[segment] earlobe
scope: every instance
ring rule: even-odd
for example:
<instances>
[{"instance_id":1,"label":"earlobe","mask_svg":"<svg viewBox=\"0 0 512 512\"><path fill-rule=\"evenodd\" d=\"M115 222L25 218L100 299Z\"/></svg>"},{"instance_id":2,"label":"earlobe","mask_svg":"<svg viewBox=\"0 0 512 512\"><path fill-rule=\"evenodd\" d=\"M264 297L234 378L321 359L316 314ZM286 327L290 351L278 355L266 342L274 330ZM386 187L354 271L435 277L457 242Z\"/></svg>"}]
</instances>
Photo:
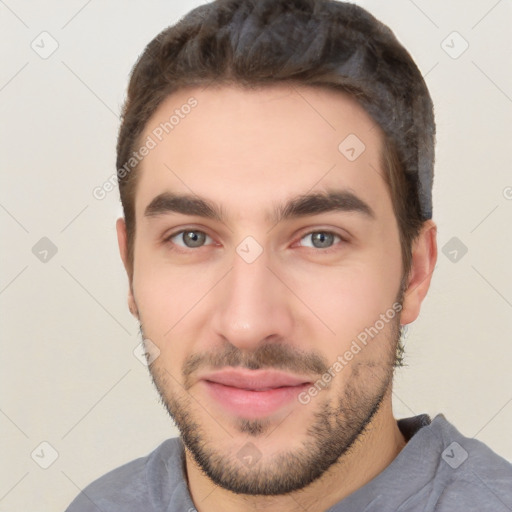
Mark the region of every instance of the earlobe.
<instances>
[{"instance_id":1,"label":"earlobe","mask_svg":"<svg viewBox=\"0 0 512 512\"><path fill-rule=\"evenodd\" d=\"M127 237L125 219L121 217L116 220L116 228L118 244L120 255L123 262L124 267L128 274L129 274L127 251Z\"/></svg>"},{"instance_id":2,"label":"earlobe","mask_svg":"<svg viewBox=\"0 0 512 512\"><path fill-rule=\"evenodd\" d=\"M139 315L138 310L135 304L135 302L133 296L132 290L130 289L128 296L128 305L130 312L135 318L139 319Z\"/></svg>"},{"instance_id":3,"label":"earlobe","mask_svg":"<svg viewBox=\"0 0 512 512\"><path fill-rule=\"evenodd\" d=\"M412 252L411 270L409 275L407 287L404 293L403 305L401 316L400 323L404 325L411 323L419 316L422 302L426 295L429 289L433 273L437 260L437 226L432 220L428 220L424 224L418 236L413 243Z\"/></svg>"},{"instance_id":4,"label":"earlobe","mask_svg":"<svg viewBox=\"0 0 512 512\"><path fill-rule=\"evenodd\" d=\"M132 270L130 262L129 263L127 244L127 237L125 220L122 218L118 218L116 222L116 227L119 251L123 264L128 276L129 281L128 302L128 306L131 313L134 317L135 316L138 320L139 316L133 293L132 282Z\"/></svg>"}]
</instances>

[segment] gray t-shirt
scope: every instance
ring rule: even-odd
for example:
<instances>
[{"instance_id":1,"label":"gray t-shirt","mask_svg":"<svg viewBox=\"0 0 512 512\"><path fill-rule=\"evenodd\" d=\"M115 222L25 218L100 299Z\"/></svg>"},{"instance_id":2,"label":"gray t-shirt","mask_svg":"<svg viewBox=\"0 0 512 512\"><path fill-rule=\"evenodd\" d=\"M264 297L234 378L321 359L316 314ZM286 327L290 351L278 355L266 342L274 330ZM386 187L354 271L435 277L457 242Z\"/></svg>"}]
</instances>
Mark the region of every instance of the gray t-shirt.
<instances>
[{"instance_id":1,"label":"gray t-shirt","mask_svg":"<svg viewBox=\"0 0 512 512\"><path fill-rule=\"evenodd\" d=\"M512 465L481 442L461 435L440 413L431 421L427 414L399 420L398 426L408 442L392 463L368 483L332 507L326 512L455 512L459 511L498 512L512 512ZM147 456L135 460L108 473L94 482L78 495L65 512L194 512L195 508L187 487L184 471L183 446L180 438L172 438L165 441Z\"/></svg>"}]
</instances>

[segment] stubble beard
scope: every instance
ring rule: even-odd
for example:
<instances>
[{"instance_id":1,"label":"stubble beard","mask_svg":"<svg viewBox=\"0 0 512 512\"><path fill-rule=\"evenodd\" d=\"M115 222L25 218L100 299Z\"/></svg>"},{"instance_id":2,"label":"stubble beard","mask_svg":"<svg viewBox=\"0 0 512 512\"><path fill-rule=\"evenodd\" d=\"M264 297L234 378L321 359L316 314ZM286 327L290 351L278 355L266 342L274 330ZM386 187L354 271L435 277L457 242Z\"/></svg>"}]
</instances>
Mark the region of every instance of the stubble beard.
<instances>
[{"instance_id":1,"label":"stubble beard","mask_svg":"<svg viewBox=\"0 0 512 512\"><path fill-rule=\"evenodd\" d=\"M284 450L269 457L263 453L258 463L249 468L244 465L234 449L226 453L220 449L218 440L210 439L204 425L193 416L194 409L202 410L191 396L178 385L167 370L155 363L150 365L151 376L163 403L179 430L184 444L197 464L214 483L236 494L274 496L288 493L304 488L319 478L336 463L342 463L344 457L361 437L381 406L385 396L392 384L394 369L401 354L399 318L390 321L388 337L382 336L368 343L385 343L389 348L385 358L377 356L375 360L362 362L351 361L350 376L338 397L328 400L321 397L321 393L307 405L301 407L316 407L315 412L299 448ZM277 427L267 419L239 419L234 423L238 432L250 436L256 441L266 435L270 436L286 427L286 421ZM273 352L273 346L269 344L267 354L273 362L280 359ZM225 421L225 418L215 419L207 415L207 421ZM246 365L252 368L265 366L258 364ZM182 392L178 395L172 390L177 388ZM266 366L275 368L275 364Z\"/></svg>"}]
</instances>

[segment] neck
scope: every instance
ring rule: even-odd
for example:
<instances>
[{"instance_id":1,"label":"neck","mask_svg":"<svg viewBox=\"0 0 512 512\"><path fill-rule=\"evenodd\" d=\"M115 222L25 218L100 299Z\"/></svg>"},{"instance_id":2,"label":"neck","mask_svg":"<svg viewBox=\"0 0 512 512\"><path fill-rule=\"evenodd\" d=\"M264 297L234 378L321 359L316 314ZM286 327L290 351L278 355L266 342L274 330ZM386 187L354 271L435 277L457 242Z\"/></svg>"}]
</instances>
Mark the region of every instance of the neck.
<instances>
[{"instance_id":1,"label":"neck","mask_svg":"<svg viewBox=\"0 0 512 512\"><path fill-rule=\"evenodd\" d=\"M385 469L391 463L406 444L405 440L392 413L391 402L391 391L390 389L381 406L365 430L346 453L318 479L303 489L279 496L256 496L235 494L216 485L207 477L197 465L188 450L185 449L186 474L190 493L198 512L245 512L262 510L283 512L296 511L298 506L309 512L318 512L326 510L366 484Z\"/></svg>"}]
</instances>

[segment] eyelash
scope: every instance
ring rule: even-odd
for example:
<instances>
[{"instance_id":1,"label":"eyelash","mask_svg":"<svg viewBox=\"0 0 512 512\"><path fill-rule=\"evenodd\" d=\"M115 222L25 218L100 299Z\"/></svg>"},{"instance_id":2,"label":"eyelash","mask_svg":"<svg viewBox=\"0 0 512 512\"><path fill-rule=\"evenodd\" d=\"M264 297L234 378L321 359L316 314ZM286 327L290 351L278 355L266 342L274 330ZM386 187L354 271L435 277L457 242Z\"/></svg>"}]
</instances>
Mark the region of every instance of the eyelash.
<instances>
[{"instance_id":1,"label":"eyelash","mask_svg":"<svg viewBox=\"0 0 512 512\"><path fill-rule=\"evenodd\" d=\"M349 241L336 232L327 230L318 229L304 233L298 240L299 242L308 236L317 233L321 233L334 236L334 237L339 239L338 243L333 242L333 246L323 249L321 248L307 247L308 249L312 249L319 253L328 254L340 249L336 246L339 244L345 244ZM184 253L195 249L199 249L206 246L204 245L197 248L189 248L178 246L171 241L173 238L184 233L189 232L201 233L212 239L206 232L198 229L188 228L190 229L182 229L171 234L164 239L164 244L170 244L173 246L173 250Z\"/></svg>"}]
</instances>

